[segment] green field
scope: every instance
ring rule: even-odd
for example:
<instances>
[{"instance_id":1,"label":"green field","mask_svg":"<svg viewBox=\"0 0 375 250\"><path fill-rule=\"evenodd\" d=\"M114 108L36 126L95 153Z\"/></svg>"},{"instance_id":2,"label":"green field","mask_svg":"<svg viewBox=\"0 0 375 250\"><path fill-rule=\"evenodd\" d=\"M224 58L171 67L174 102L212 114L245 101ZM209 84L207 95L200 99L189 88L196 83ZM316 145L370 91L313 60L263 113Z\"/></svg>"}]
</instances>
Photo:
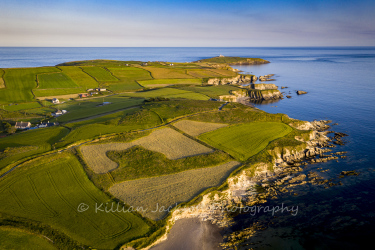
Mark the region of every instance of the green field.
<instances>
[{"instance_id":1,"label":"green field","mask_svg":"<svg viewBox=\"0 0 375 250\"><path fill-rule=\"evenodd\" d=\"M143 103L143 99L114 96L115 97L95 98L83 101L73 101L58 105L58 109L63 109L69 112L57 118L58 122L68 122L106 113L127 108L133 106L139 105ZM102 106L97 106L103 104L103 98L104 102L108 102L112 103Z\"/></svg>"},{"instance_id":2,"label":"green field","mask_svg":"<svg viewBox=\"0 0 375 250\"><path fill-rule=\"evenodd\" d=\"M98 83L90 76L84 72L82 70L80 67L68 66L61 66L57 68L61 69L67 76L68 76L77 84L81 87L85 89L85 90L91 88L96 88L98 87Z\"/></svg>"},{"instance_id":3,"label":"green field","mask_svg":"<svg viewBox=\"0 0 375 250\"><path fill-rule=\"evenodd\" d=\"M68 95L82 93L86 91L84 89L76 88L60 88L58 89L34 89L33 92L36 97L51 97L55 96ZM78 96L77 94L76 99Z\"/></svg>"},{"instance_id":4,"label":"green field","mask_svg":"<svg viewBox=\"0 0 375 250\"><path fill-rule=\"evenodd\" d=\"M53 127L51 128L42 128L23 132L3 138L0 138L0 151L8 148L8 152L4 152L0 154L0 169L4 168L9 164L26 157L51 150L53 144L68 134L69 130L63 127ZM23 147L27 147L29 146L33 146L33 148L25 148L29 150L27 150Z\"/></svg>"},{"instance_id":5,"label":"green field","mask_svg":"<svg viewBox=\"0 0 375 250\"><path fill-rule=\"evenodd\" d=\"M118 81L119 80L115 77L108 71L101 67L90 67L84 66L86 67L81 67L83 71L90 75L91 76L99 82L116 81Z\"/></svg>"},{"instance_id":6,"label":"green field","mask_svg":"<svg viewBox=\"0 0 375 250\"><path fill-rule=\"evenodd\" d=\"M79 86L70 78L65 74L63 73L49 73L47 74L39 74L37 77L40 89L44 89L53 88L53 89L58 88L78 88Z\"/></svg>"},{"instance_id":7,"label":"green field","mask_svg":"<svg viewBox=\"0 0 375 250\"><path fill-rule=\"evenodd\" d=\"M102 135L114 133L119 133L126 132L134 130L146 129L161 124L161 120L157 114L151 111L147 110L142 110L134 113L133 109L128 111L121 114L122 116L108 121L100 124L89 124L77 127L73 123L72 125L68 124L69 125L75 127L60 143L56 144L56 147L61 147L81 140L85 140L97 137Z\"/></svg>"},{"instance_id":8,"label":"green field","mask_svg":"<svg viewBox=\"0 0 375 250\"><path fill-rule=\"evenodd\" d=\"M5 73L3 69L0 69L0 88L4 88L5 86L5 85L3 77L4 73Z\"/></svg>"},{"instance_id":9,"label":"green field","mask_svg":"<svg viewBox=\"0 0 375 250\"><path fill-rule=\"evenodd\" d=\"M212 63L218 63L233 64L237 64L251 62L262 62L260 63L269 62L265 60L260 58L253 58L235 57L212 57L214 58L210 58L199 60L201 62L207 63L205 62Z\"/></svg>"},{"instance_id":10,"label":"green field","mask_svg":"<svg viewBox=\"0 0 375 250\"><path fill-rule=\"evenodd\" d=\"M63 153L48 157L28 164L12 172L3 179L0 184L0 199L2 202L1 211L13 216L20 216L30 220L39 221L49 225L61 231L73 239L81 243L95 248L106 249L112 249L120 244L145 234L149 230L149 226L139 217L131 213L107 213L99 211L95 212L95 207L99 207L103 203L111 202L110 198L96 188L88 178L78 160L75 156L67 153ZM88 210L80 212L78 206L83 203L89 206Z\"/></svg>"},{"instance_id":11,"label":"green field","mask_svg":"<svg viewBox=\"0 0 375 250\"><path fill-rule=\"evenodd\" d=\"M266 147L271 141L284 136L291 132L292 128L285 124L272 122L253 122L255 123L250 123L231 126L218 129L217 130L200 135L199 139L209 144L230 154L236 158L243 161L256 154Z\"/></svg>"},{"instance_id":12,"label":"green field","mask_svg":"<svg viewBox=\"0 0 375 250\"><path fill-rule=\"evenodd\" d=\"M145 69L150 72L153 78L156 79L165 79L192 78L196 78L192 76L187 74L187 70L178 68L168 67L155 67L149 66L147 67L142 67Z\"/></svg>"},{"instance_id":13,"label":"green field","mask_svg":"<svg viewBox=\"0 0 375 250\"><path fill-rule=\"evenodd\" d=\"M37 74L46 73L59 72L55 67L44 67L42 68L27 68L7 69L5 70L4 79L6 83L6 89L0 89L0 103L4 103L25 102L32 101L34 98L31 90L37 87L37 81L36 83Z\"/></svg>"},{"instance_id":14,"label":"green field","mask_svg":"<svg viewBox=\"0 0 375 250\"><path fill-rule=\"evenodd\" d=\"M110 83L110 88L112 91L133 90L138 90L143 88L138 83L138 81L143 80L147 80L152 79L150 72L147 71L143 69L134 67L124 67L120 68L108 68L112 73L115 76L120 80L117 82Z\"/></svg>"},{"instance_id":15,"label":"green field","mask_svg":"<svg viewBox=\"0 0 375 250\"><path fill-rule=\"evenodd\" d=\"M3 108L8 111L16 111L29 109L33 109L43 107L37 102L31 102L27 103L21 103L10 105L5 105L0 107Z\"/></svg>"},{"instance_id":16,"label":"green field","mask_svg":"<svg viewBox=\"0 0 375 250\"><path fill-rule=\"evenodd\" d=\"M202 84L202 80L200 79L156 79L152 80L138 81L139 83L140 84L145 87L163 87L171 85L187 84L194 85L200 85Z\"/></svg>"},{"instance_id":17,"label":"green field","mask_svg":"<svg viewBox=\"0 0 375 250\"><path fill-rule=\"evenodd\" d=\"M41 250L39 249L48 250L57 250L50 241L45 238L36 235L26 231L15 228L1 226L0 229L0 249L4 249L35 250Z\"/></svg>"},{"instance_id":18,"label":"green field","mask_svg":"<svg viewBox=\"0 0 375 250\"><path fill-rule=\"evenodd\" d=\"M228 85L219 85L217 86L199 86L177 87L178 89L190 91L203 94L208 96L212 98L217 98L221 95L229 95L231 91L235 91L239 90L239 88L234 86Z\"/></svg>"},{"instance_id":19,"label":"green field","mask_svg":"<svg viewBox=\"0 0 375 250\"><path fill-rule=\"evenodd\" d=\"M161 88L163 89L158 89L146 91L137 92L133 93L124 93L120 95L125 96L133 97L146 98L159 97L172 98L181 98L185 99L202 100L207 100L210 98L207 96L203 95L199 93L195 93L190 91L182 90L171 88Z\"/></svg>"}]
</instances>

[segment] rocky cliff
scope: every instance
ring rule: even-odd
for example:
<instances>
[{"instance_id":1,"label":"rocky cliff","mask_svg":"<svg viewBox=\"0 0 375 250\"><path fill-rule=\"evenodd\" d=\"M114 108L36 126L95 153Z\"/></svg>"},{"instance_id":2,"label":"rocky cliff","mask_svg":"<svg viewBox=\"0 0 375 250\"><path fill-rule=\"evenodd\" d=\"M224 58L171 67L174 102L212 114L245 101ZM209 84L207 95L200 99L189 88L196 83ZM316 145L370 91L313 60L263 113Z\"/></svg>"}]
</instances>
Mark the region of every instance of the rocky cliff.
<instances>
[{"instance_id":1,"label":"rocky cliff","mask_svg":"<svg viewBox=\"0 0 375 250\"><path fill-rule=\"evenodd\" d=\"M237 75L236 77L228 78L212 78L208 80L207 84L210 85L228 85L226 84L233 85L239 85L248 83L253 82L257 80L257 78L256 76L248 75Z\"/></svg>"}]
</instances>

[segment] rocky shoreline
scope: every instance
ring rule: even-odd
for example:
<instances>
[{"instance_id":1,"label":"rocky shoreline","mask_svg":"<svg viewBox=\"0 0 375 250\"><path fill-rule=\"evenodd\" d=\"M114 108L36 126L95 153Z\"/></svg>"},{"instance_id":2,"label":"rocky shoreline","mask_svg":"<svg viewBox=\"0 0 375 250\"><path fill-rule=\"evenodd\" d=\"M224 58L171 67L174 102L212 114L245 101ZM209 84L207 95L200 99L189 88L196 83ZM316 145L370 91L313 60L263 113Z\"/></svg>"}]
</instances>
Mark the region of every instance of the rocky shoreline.
<instances>
[{"instance_id":1,"label":"rocky shoreline","mask_svg":"<svg viewBox=\"0 0 375 250\"><path fill-rule=\"evenodd\" d=\"M347 135L340 133L336 133L332 139L326 135L333 132L328 130L330 121L321 121L306 122L294 128L302 130L311 130L310 136L309 140L305 141L301 138L296 137L295 139L305 142L303 148L278 149L276 148L270 152L274 159L272 164L265 162L260 162L256 163L254 176L250 176L246 169L235 176L227 179L228 187L225 191L215 191L203 196L202 200L199 204L174 210L168 224L172 225L178 220L186 218L198 218L203 221L209 221L226 230L233 222L232 218L238 211L233 211L233 208L254 206L260 204L265 203L268 199L272 199L280 193L291 191L293 187L309 183L317 185L326 185L327 187L340 184L324 179L314 172L309 173L308 175L300 174L303 165L332 160L336 160L347 152L340 152L333 154L325 154L331 152L330 148L336 146L332 144L336 141L341 141L341 137ZM224 249L233 247L241 240L251 237L256 231L261 229L256 224L251 227L240 232L225 232L226 238L225 242L221 245ZM144 249L147 249L167 239L167 233L154 244Z\"/></svg>"}]
</instances>

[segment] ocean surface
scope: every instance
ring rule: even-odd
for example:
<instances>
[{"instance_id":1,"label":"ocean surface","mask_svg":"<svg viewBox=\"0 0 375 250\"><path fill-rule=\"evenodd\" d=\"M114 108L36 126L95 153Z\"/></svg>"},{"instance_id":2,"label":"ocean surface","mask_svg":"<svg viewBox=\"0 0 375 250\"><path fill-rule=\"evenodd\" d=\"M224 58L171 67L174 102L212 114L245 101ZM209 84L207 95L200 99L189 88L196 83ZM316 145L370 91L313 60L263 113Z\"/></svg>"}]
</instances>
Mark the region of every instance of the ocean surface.
<instances>
[{"instance_id":1,"label":"ocean surface","mask_svg":"<svg viewBox=\"0 0 375 250\"><path fill-rule=\"evenodd\" d=\"M303 172L315 171L325 178L335 181L341 181L342 185L334 186L326 189L320 186L306 185L296 188L294 195L280 195L278 199L270 201L263 205L274 206L298 206L298 212L296 216L281 214L260 213L255 215L244 214L235 218L234 230L240 230L258 221L269 222L267 228L257 233L255 243L248 246L260 249L355 249L364 248L365 242L371 242L375 229L375 161L375 47L339 47L317 48L7 48L1 47L0 52L0 68L50 66L69 61L97 59L186 62L222 55L229 56L258 57L269 60L270 64L251 66L233 66L245 72L257 75L274 74L275 85L289 87L281 90L293 97L268 104L258 104L254 106L271 113L284 113L294 118L308 121L326 119L339 124L332 127L334 131L343 132L349 135L344 146L338 146L334 151L347 151L347 158L331 162L308 165ZM355 170L361 174L338 179L338 175L345 170ZM308 91L306 95L297 96L295 90Z\"/></svg>"}]
</instances>

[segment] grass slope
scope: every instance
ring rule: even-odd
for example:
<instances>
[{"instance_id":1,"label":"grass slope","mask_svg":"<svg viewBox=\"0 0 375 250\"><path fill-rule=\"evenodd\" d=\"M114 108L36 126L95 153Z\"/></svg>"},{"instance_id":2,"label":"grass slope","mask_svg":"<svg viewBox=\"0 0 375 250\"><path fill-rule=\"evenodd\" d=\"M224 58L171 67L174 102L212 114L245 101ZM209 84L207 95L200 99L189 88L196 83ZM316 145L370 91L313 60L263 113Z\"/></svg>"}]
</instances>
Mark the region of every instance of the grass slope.
<instances>
[{"instance_id":1,"label":"grass slope","mask_svg":"<svg viewBox=\"0 0 375 250\"><path fill-rule=\"evenodd\" d=\"M142 67L146 70L149 71L154 79L167 79L186 78L194 78L196 77L187 74L187 70L183 69L175 68L159 67L155 67L149 66L147 67Z\"/></svg>"},{"instance_id":2,"label":"grass slope","mask_svg":"<svg viewBox=\"0 0 375 250\"><path fill-rule=\"evenodd\" d=\"M5 88L5 85L3 77L4 73L5 73L3 69L0 69L0 88Z\"/></svg>"},{"instance_id":3,"label":"grass slope","mask_svg":"<svg viewBox=\"0 0 375 250\"><path fill-rule=\"evenodd\" d=\"M70 78L65 74L63 73L50 73L46 74L39 74L37 77L40 89L57 88L78 88L79 86Z\"/></svg>"},{"instance_id":4,"label":"grass slope","mask_svg":"<svg viewBox=\"0 0 375 250\"><path fill-rule=\"evenodd\" d=\"M51 128L42 128L23 132L13 135L2 138L0 138L0 151L4 151L0 154L0 169L4 168L9 164L16 161L26 157L51 150L53 144L68 134L69 130L63 127L53 127ZM24 147L28 146L34 146L26 151ZM3 150L9 151L7 152Z\"/></svg>"},{"instance_id":5,"label":"grass slope","mask_svg":"<svg viewBox=\"0 0 375 250\"><path fill-rule=\"evenodd\" d=\"M98 86L98 82L97 82L90 76L84 72L83 71L80 67L70 66L60 66L59 69L68 76L77 84L85 90L91 88L97 88Z\"/></svg>"},{"instance_id":6,"label":"grass slope","mask_svg":"<svg viewBox=\"0 0 375 250\"><path fill-rule=\"evenodd\" d=\"M4 106L4 109L8 111L17 111L22 110L33 109L43 107L37 102L31 102L27 103L20 103L16 105L8 105Z\"/></svg>"},{"instance_id":7,"label":"grass slope","mask_svg":"<svg viewBox=\"0 0 375 250\"><path fill-rule=\"evenodd\" d=\"M54 247L53 244L46 239L26 231L15 228L7 227L0 227L0 249L4 249L35 250L41 250L39 249L48 250L55 250L58 249Z\"/></svg>"},{"instance_id":8,"label":"grass slope","mask_svg":"<svg viewBox=\"0 0 375 250\"><path fill-rule=\"evenodd\" d=\"M120 95L125 96L144 98L158 97L175 98L180 98L196 100L207 100L210 98L206 96L199 93L195 93L190 91L182 90L171 88L161 88L163 89L158 89L146 91L137 92L133 93L124 93Z\"/></svg>"},{"instance_id":9,"label":"grass slope","mask_svg":"<svg viewBox=\"0 0 375 250\"><path fill-rule=\"evenodd\" d=\"M0 211L15 216L21 216L28 219L42 222L56 228L75 240L86 245L96 248L107 249L112 249L120 244L139 236L143 235L148 231L149 227L142 219L131 213L115 213L95 212L95 206L99 206L102 203L110 202L110 198L96 188L87 177L77 158L73 155L67 153L63 153L34 162L20 168L5 177L0 184L0 197L2 204ZM87 211L79 212L77 208L83 203L90 207Z\"/></svg>"},{"instance_id":10,"label":"grass slope","mask_svg":"<svg viewBox=\"0 0 375 250\"><path fill-rule=\"evenodd\" d=\"M143 80L148 80L152 79L150 72L147 71L143 69L134 67L124 67L122 68L108 68L108 70L112 72L112 74L118 78L120 82L115 82L110 84L110 89L113 91L134 90L138 90L143 88L138 83L138 81Z\"/></svg>"},{"instance_id":11,"label":"grass slope","mask_svg":"<svg viewBox=\"0 0 375 250\"><path fill-rule=\"evenodd\" d=\"M108 71L101 67L88 67L84 66L86 67L81 67L83 71L90 75L91 76L99 82L116 81L118 81L119 80L115 77Z\"/></svg>"},{"instance_id":12,"label":"grass slope","mask_svg":"<svg viewBox=\"0 0 375 250\"><path fill-rule=\"evenodd\" d=\"M139 83L140 84L145 87L163 87L173 85L185 84L194 85L200 85L202 84L202 80L200 79L156 79L152 80L138 81Z\"/></svg>"},{"instance_id":13,"label":"grass slope","mask_svg":"<svg viewBox=\"0 0 375 250\"><path fill-rule=\"evenodd\" d=\"M37 78L37 74L46 73L59 72L55 67L44 67L42 68L25 68L9 69L5 69L4 79L6 83L6 88L0 90L0 103L6 103L23 102L32 101L34 98L32 93L32 89L36 88L37 84L36 80Z\"/></svg>"},{"instance_id":14,"label":"grass slope","mask_svg":"<svg viewBox=\"0 0 375 250\"><path fill-rule=\"evenodd\" d=\"M250 157L261 151L263 149L272 141L276 139L284 136L291 132L292 128L285 124L272 122L256 122L250 123L226 127L200 135L199 139L230 154L236 158L242 161L246 160Z\"/></svg>"}]
</instances>

